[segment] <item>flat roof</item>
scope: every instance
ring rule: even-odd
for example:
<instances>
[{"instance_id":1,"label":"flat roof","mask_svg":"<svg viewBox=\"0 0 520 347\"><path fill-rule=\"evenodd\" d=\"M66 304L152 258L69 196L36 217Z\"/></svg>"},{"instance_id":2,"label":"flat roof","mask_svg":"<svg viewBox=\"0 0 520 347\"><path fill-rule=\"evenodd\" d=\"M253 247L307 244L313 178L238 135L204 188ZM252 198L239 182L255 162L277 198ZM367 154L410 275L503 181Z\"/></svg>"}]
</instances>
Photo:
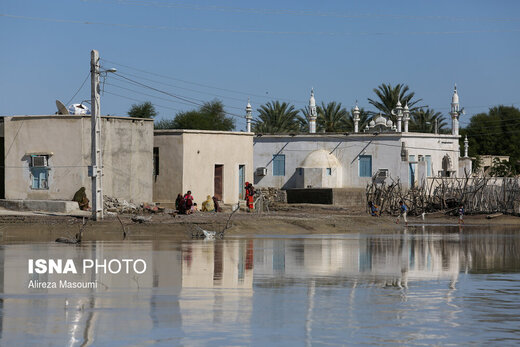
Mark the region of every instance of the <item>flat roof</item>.
<instances>
[{"instance_id":1,"label":"flat roof","mask_svg":"<svg viewBox=\"0 0 520 347\"><path fill-rule=\"evenodd\" d=\"M52 115L8 115L0 116L0 119L7 118L11 118L15 120L18 119L25 119L23 120L32 119L46 119L50 118L57 119L74 119L87 118L91 118L91 115L62 115L54 114ZM153 119L147 118L126 117L118 116L107 116L105 115L100 118L109 119L113 119L130 120L134 121L136 120L149 121L153 122Z\"/></svg>"},{"instance_id":2,"label":"flat roof","mask_svg":"<svg viewBox=\"0 0 520 347\"><path fill-rule=\"evenodd\" d=\"M355 137L401 137L408 138L412 137L435 138L456 139L461 138L461 135L445 134L424 133L416 132L403 132L399 133L395 132L368 133L362 132L356 133L350 132L343 132L339 133L316 133L272 134L255 134L256 139L267 138L265 139L287 138L298 138L302 139L309 138L313 139L326 138L335 138L342 137L346 138Z\"/></svg>"},{"instance_id":3,"label":"flat roof","mask_svg":"<svg viewBox=\"0 0 520 347\"><path fill-rule=\"evenodd\" d=\"M192 134L212 134L225 135L248 136L254 136L255 134L251 132L224 131L212 130L207 130L185 129L160 129L158 130L154 130L154 135L169 135Z\"/></svg>"}]
</instances>

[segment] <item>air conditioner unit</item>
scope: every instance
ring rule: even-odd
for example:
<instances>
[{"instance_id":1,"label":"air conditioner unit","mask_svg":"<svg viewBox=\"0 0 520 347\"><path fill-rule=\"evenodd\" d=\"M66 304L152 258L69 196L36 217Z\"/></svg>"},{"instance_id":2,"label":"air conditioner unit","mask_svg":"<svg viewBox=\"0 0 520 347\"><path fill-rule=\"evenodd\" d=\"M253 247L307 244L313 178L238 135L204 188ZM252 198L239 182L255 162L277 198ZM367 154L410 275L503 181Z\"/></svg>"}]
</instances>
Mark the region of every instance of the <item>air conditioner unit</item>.
<instances>
[{"instance_id":1,"label":"air conditioner unit","mask_svg":"<svg viewBox=\"0 0 520 347\"><path fill-rule=\"evenodd\" d=\"M47 165L47 157L45 156L32 156L31 159L31 166L34 167L46 167Z\"/></svg>"},{"instance_id":2,"label":"air conditioner unit","mask_svg":"<svg viewBox=\"0 0 520 347\"><path fill-rule=\"evenodd\" d=\"M256 175L259 176L266 176L267 174L267 168L265 167L260 167L256 169Z\"/></svg>"},{"instance_id":3,"label":"air conditioner unit","mask_svg":"<svg viewBox=\"0 0 520 347\"><path fill-rule=\"evenodd\" d=\"M380 178L387 178L388 176L388 174L389 170L387 169L379 169L377 173L377 177Z\"/></svg>"}]
</instances>

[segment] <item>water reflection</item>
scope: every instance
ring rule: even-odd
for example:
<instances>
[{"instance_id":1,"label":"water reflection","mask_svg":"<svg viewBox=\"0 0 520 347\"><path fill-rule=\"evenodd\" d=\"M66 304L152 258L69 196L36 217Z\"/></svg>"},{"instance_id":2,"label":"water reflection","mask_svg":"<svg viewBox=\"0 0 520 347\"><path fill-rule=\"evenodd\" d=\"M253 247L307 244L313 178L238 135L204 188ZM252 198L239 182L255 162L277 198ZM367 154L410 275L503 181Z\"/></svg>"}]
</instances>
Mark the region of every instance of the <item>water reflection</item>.
<instances>
[{"instance_id":1,"label":"water reflection","mask_svg":"<svg viewBox=\"0 0 520 347\"><path fill-rule=\"evenodd\" d=\"M514 311L519 304L520 237L515 232L459 233L440 233L411 229L404 233L380 235L345 235L277 238L229 239L216 242L167 240L128 242L88 242L80 246L62 245L51 243L5 244L0 247L0 345L16 345L17 342L72 346L144 344L155 343L170 345L239 344L266 344L289 342L300 344L343 343L348 336L350 343L444 343L473 342L489 338L494 333L510 343L519 332L513 325L519 321ZM79 264L84 259L144 259L149 267L144 274L131 273L107 274L88 271L84 274L29 274L26 267L29 259L72 259ZM96 289L28 288L29 281L54 282L62 279L99 283ZM481 327L477 340L468 340L464 326ZM508 318L500 325L489 321L496 316Z\"/></svg>"}]
</instances>

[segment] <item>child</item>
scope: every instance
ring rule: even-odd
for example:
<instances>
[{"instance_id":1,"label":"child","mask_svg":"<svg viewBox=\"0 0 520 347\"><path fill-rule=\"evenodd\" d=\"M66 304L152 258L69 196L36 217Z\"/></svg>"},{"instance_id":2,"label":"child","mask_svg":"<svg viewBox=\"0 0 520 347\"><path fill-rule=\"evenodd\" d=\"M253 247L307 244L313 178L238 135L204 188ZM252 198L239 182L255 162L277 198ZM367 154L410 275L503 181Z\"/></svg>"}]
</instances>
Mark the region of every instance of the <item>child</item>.
<instances>
[{"instance_id":1,"label":"child","mask_svg":"<svg viewBox=\"0 0 520 347\"><path fill-rule=\"evenodd\" d=\"M373 201L369 201L368 204L368 205L370 208L370 212L372 216L379 216L379 207L376 205L371 202Z\"/></svg>"},{"instance_id":2,"label":"child","mask_svg":"<svg viewBox=\"0 0 520 347\"><path fill-rule=\"evenodd\" d=\"M458 211L459 217L459 225L464 224L463 215L464 217L465 210L463 205L461 204L459 207Z\"/></svg>"},{"instance_id":3,"label":"child","mask_svg":"<svg viewBox=\"0 0 520 347\"><path fill-rule=\"evenodd\" d=\"M400 215L397 217L396 224L399 224L400 218L402 216L406 226L408 225L407 220L407 209L408 209L405 203L402 200L399 202L400 206Z\"/></svg>"}]
</instances>

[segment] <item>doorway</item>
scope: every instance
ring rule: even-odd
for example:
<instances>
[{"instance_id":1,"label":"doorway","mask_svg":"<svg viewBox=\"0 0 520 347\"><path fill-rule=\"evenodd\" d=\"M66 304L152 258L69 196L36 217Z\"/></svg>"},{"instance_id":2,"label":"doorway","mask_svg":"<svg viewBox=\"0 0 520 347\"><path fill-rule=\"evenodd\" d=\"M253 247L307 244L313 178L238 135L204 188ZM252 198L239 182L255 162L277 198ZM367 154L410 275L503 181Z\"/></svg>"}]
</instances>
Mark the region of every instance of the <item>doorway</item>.
<instances>
[{"instance_id":1,"label":"doorway","mask_svg":"<svg viewBox=\"0 0 520 347\"><path fill-rule=\"evenodd\" d=\"M223 191L223 166L225 165L215 165L214 174L214 196L220 201L222 201Z\"/></svg>"}]
</instances>

